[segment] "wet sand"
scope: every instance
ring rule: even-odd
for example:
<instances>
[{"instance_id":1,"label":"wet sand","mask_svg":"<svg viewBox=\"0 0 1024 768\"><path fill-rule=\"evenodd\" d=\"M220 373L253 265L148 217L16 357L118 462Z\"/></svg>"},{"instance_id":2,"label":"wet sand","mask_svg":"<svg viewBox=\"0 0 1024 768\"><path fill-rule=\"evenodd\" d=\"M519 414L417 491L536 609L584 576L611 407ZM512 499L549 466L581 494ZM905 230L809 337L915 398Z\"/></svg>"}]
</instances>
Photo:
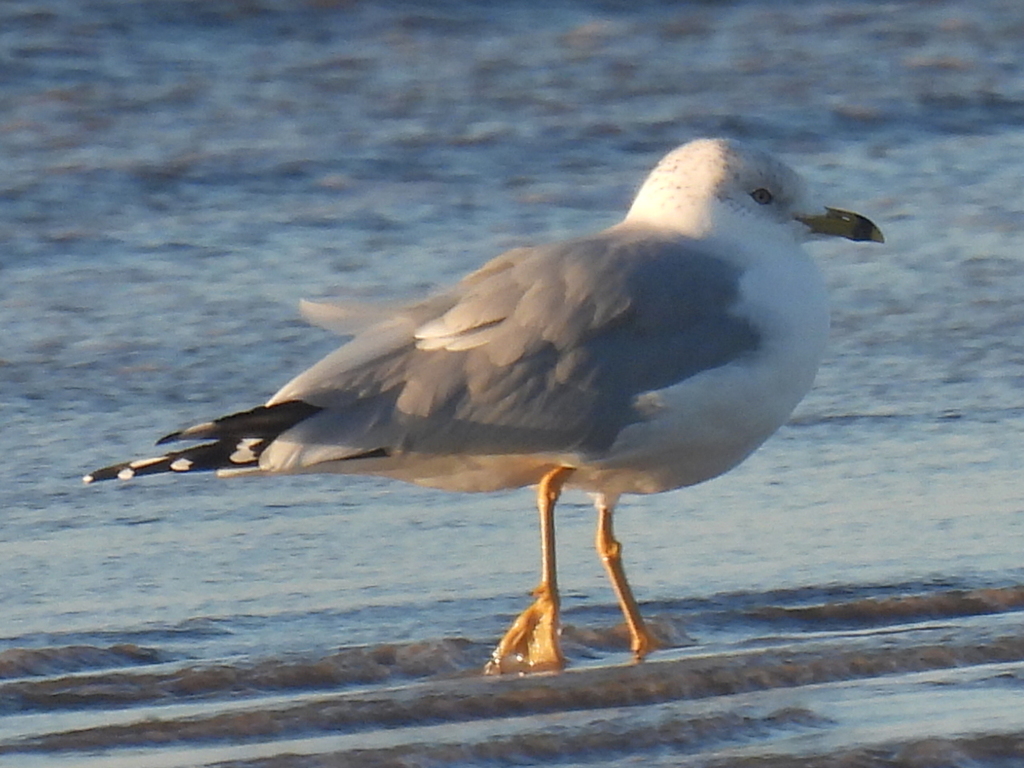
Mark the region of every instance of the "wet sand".
<instances>
[{"instance_id":1,"label":"wet sand","mask_svg":"<svg viewBox=\"0 0 1024 768\"><path fill-rule=\"evenodd\" d=\"M1024 764L1023 484L1021 480L1024 170L1024 10L1017 3L720 3L673 5L508 3L498 12L469 4L150 0L136 3L17 0L0 6L0 328L0 763L4 766L255 766L598 765L1002 767ZM624 500L616 521L637 598L667 647L632 666L615 604L592 550L592 511L581 496L558 508L569 672L556 676L486 679L478 671L536 579L536 525L529 492L459 497L369 479L285 478L257 482L175 479L83 489L82 473L141 451L172 428L256 404L338 342L297 318L299 298L386 299L423 294L508 248L592 231L616 221L651 164L673 145L704 134L739 137L785 156L833 203L872 216L889 239L883 250L836 243L812 247L827 274L833 302L833 340L815 388L786 427L742 467L718 481L675 494Z\"/></svg>"}]
</instances>

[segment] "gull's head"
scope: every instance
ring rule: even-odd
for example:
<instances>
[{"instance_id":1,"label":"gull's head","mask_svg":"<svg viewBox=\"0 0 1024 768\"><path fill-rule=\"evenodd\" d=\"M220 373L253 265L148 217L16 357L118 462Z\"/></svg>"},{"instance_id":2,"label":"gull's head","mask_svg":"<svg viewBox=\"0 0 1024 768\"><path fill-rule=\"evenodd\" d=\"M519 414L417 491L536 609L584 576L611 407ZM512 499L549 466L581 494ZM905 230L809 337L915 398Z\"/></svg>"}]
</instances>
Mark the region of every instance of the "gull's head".
<instances>
[{"instance_id":1,"label":"gull's head","mask_svg":"<svg viewBox=\"0 0 1024 768\"><path fill-rule=\"evenodd\" d=\"M881 231L864 216L826 207L815 212L809 204L803 182L797 173L773 156L735 141L723 139L699 139L677 148L664 157L645 180L624 220L629 223L646 224L694 238L736 239L741 237L748 242L783 239L801 241L814 234L840 236L855 240L882 241Z\"/></svg>"}]
</instances>

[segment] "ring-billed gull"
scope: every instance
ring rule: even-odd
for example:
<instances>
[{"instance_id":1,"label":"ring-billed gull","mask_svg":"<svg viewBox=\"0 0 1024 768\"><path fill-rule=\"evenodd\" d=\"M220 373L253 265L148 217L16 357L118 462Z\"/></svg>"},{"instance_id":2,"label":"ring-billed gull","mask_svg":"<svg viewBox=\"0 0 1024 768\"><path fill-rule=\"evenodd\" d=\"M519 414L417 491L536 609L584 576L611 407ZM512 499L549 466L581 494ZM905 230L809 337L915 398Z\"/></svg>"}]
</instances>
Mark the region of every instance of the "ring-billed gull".
<instances>
[{"instance_id":1,"label":"ring-billed gull","mask_svg":"<svg viewBox=\"0 0 1024 768\"><path fill-rule=\"evenodd\" d=\"M560 669L566 664L559 644L559 599L556 581L553 510L563 487L575 487L593 493L598 514L597 547L626 620L636 660L655 648L626 580L612 526L612 512L621 494L660 492L704 482L738 465L782 425L813 383L828 333L829 319L824 279L800 243L814 233L882 242L879 228L859 214L829 208L809 209L801 180L788 166L762 152L729 140L703 138L671 151L646 178L623 222L592 235L550 245L514 249L494 259L444 292L365 320L346 344L288 383L264 405L175 432L159 441L198 440L198 445L97 470L85 482L158 473L215 470L222 474L327 472L384 476L454 491L485 491L537 484L542 536L542 572L534 603L520 615L494 651L489 671ZM335 309L321 306L310 310L330 327Z\"/></svg>"}]
</instances>

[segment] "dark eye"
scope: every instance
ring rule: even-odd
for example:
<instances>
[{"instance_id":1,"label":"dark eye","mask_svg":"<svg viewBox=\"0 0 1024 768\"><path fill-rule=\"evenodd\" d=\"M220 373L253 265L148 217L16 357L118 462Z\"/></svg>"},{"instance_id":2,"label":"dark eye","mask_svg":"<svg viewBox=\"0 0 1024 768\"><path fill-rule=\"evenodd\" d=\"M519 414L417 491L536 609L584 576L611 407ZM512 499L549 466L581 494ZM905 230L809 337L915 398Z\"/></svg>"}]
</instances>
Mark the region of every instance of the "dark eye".
<instances>
[{"instance_id":1,"label":"dark eye","mask_svg":"<svg viewBox=\"0 0 1024 768\"><path fill-rule=\"evenodd\" d=\"M761 205L765 205L770 204L773 200L773 196L771 192L764 188L759 188L751 192L751 196L755 202Z\"/></svg>"}]
</instances>

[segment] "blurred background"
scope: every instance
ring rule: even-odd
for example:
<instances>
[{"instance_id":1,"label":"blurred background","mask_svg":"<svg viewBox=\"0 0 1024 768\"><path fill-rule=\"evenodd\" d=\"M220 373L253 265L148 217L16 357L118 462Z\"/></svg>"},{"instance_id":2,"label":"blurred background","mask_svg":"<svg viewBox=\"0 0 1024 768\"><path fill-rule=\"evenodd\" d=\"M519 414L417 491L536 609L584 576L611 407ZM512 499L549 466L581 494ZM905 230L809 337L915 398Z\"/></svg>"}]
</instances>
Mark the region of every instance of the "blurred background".
<instances>
[{"instance_id":1,"label":"blurred background","mask_svg":"<svg viewBox=\"0 0 1024 768\"><path fill-rule=\"evenodd\" d=\"M661 764L848 759L859 765L987 765L1020 758L1024 520L1020 449L1024 363L1024 6L1011 0L900 2L396 2L249 0L6 0L0 6L0 759L4 765L340 765L560 761L574 765ZM833 338L816 385L788 426L734 473L692 490L623 500L616 522L637 597L672 645L640 668L626 667L614 600L591 548L593 517L587 498L570 495L559 509L560 561L572 671L552 681L494 681L533 698L506 701L474 675L538 576L537 528L529 491L462 497L373 479L316 477L224 481L192 476L83 488L86 471L149 452L155 438L191 423L256 405L340 341L298 318L298 300L413 298L452 281L506 249L597 230L618 221L648 169L675 145L702 135L737 137L786 158L829 204L865 213L885 231L887 244L812 243L833 293ZM694 682L689 694L637 692L647 675ZM365 709L398 691L410 701L401 718ZM439 692L470 704L456 713L430 709ZM771 665L776 651L795 664L799 685ZM751 670L730 688L713 665Z\"/></svg>"}]
</instances>

